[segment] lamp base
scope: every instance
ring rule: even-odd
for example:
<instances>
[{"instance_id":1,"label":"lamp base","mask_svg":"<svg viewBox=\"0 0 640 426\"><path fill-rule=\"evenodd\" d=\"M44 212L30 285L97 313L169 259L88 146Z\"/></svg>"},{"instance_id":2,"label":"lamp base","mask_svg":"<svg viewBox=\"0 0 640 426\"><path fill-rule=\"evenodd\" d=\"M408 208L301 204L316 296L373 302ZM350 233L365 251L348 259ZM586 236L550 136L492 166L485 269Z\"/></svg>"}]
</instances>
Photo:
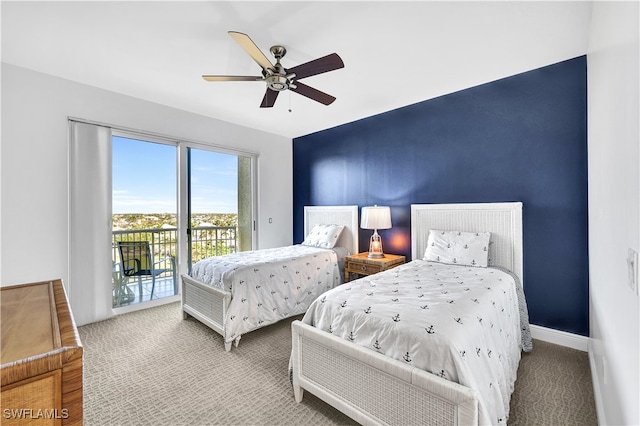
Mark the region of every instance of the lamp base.
<instances>
[{"instance_id":1,"label":"lamp base","mask_svg":"<svg viewBox=\"0 0 640 426\"><path fill-rule=\"evenodd\" d=\"M375 229L374 232L370 239L370 242L368 258L383 258L384 256L382 248L382 242L380 236Z\"/></svg>"}]
</instances>

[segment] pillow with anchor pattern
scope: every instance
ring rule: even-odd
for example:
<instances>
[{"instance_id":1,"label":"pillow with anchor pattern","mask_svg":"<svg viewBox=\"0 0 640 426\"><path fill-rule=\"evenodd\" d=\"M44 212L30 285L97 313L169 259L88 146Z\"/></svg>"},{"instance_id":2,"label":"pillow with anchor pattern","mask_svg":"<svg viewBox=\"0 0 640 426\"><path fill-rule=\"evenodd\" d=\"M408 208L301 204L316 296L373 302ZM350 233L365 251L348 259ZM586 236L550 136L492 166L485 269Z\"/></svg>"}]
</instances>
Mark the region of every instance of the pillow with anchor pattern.
<instances>
[{"instance_id":1,"label":"pillow with anchor pattern","mask_svg":"<svg viewBox=\"0 0 640 426\"><path fill-rule=\"evenodd\" d=\"M425 251L424 260L448 264L478 267L488 267L488 255L490 239L490 232L468 232L454 231L430 230L427 243L427 247Z\"/></svg>"},{"instance_id":2,"label":"pillow with anchor pattern","mask_svg":"<svg viewBox=\"0 0 640 426\"><path fill-rule=\"evenodd\" d=\"M337 242L344 227L343 225L327 224L326 225L318 224L312 227L312 229L301 244L307 246L313 246L323 248L333 248Z\"/></svg>"}]
</instances>

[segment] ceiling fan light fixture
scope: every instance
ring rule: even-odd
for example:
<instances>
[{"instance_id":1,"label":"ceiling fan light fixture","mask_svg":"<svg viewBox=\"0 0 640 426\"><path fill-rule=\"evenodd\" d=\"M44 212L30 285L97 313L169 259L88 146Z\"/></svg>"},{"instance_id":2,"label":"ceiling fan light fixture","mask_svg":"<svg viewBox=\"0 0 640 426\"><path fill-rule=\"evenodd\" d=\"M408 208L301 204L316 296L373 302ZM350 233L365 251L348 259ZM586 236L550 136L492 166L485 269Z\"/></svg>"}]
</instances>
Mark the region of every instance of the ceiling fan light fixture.
<instances>
[{"instance_id":1,"label":"ceiling fan light fixture","mask_svg":"<svg viewBox=\"0 0 640 426\"><path fill-rule=\"evenodd\" d=\"M277 91L283 91L288 89L290 84L289 79L285 76L279 75L275 74L277 75L272 75L266 78L267 86L271 89Z\"/></svg>"}]
</instances>

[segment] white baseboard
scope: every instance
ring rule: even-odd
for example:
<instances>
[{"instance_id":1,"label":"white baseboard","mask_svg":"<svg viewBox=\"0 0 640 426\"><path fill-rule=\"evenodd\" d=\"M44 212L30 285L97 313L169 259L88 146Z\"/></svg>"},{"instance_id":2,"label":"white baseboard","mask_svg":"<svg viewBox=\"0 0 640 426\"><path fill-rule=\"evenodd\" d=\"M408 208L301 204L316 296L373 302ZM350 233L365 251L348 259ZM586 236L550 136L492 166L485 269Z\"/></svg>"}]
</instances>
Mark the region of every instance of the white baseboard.
<instances>
[{"instance_id":1,"label":"white baseboard","mask_svg":"<svg viewBox=\"0 0 640 426\"><path fill-rule=\"evenodd\" d=\"M530 325L530 328L533 339L541 340L547 342L559 345L586 352L588 352L589 338L587 337L557 330L535 325Z\"/></svg>"},{"instance_id":2,"label":"white baseboard","mask_svg":"<svg viewBox=\"0 0 640 426\"><path fill-rule=\"evenodd\" d=\"M603 397L601 384L598 376L596 362L594 358L592 346L589 350L589 358L594 394L595 403L596 407L596 412L598 420L598 425L604 425L608 424L604 415L605 415Z\"/></svg>"}]
</instances>

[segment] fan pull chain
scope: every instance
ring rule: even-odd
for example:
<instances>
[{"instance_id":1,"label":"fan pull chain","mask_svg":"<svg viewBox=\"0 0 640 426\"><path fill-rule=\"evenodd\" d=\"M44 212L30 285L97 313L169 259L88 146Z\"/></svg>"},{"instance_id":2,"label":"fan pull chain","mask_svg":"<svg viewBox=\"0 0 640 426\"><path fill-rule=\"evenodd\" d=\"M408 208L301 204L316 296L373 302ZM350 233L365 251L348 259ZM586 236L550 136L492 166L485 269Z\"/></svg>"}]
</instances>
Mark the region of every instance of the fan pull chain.
<instances>
[{"instance_id":1,"label":"fan pull chain","mask_svg":"<svg viewBox=\"0 0 640 426\"><path fill-rule=\"evenodd\" d=\"M291 91L288 91L289 101L289 106L288 110L291 114L292 111L291 104Z\"/></svg>"}]
</instances>

